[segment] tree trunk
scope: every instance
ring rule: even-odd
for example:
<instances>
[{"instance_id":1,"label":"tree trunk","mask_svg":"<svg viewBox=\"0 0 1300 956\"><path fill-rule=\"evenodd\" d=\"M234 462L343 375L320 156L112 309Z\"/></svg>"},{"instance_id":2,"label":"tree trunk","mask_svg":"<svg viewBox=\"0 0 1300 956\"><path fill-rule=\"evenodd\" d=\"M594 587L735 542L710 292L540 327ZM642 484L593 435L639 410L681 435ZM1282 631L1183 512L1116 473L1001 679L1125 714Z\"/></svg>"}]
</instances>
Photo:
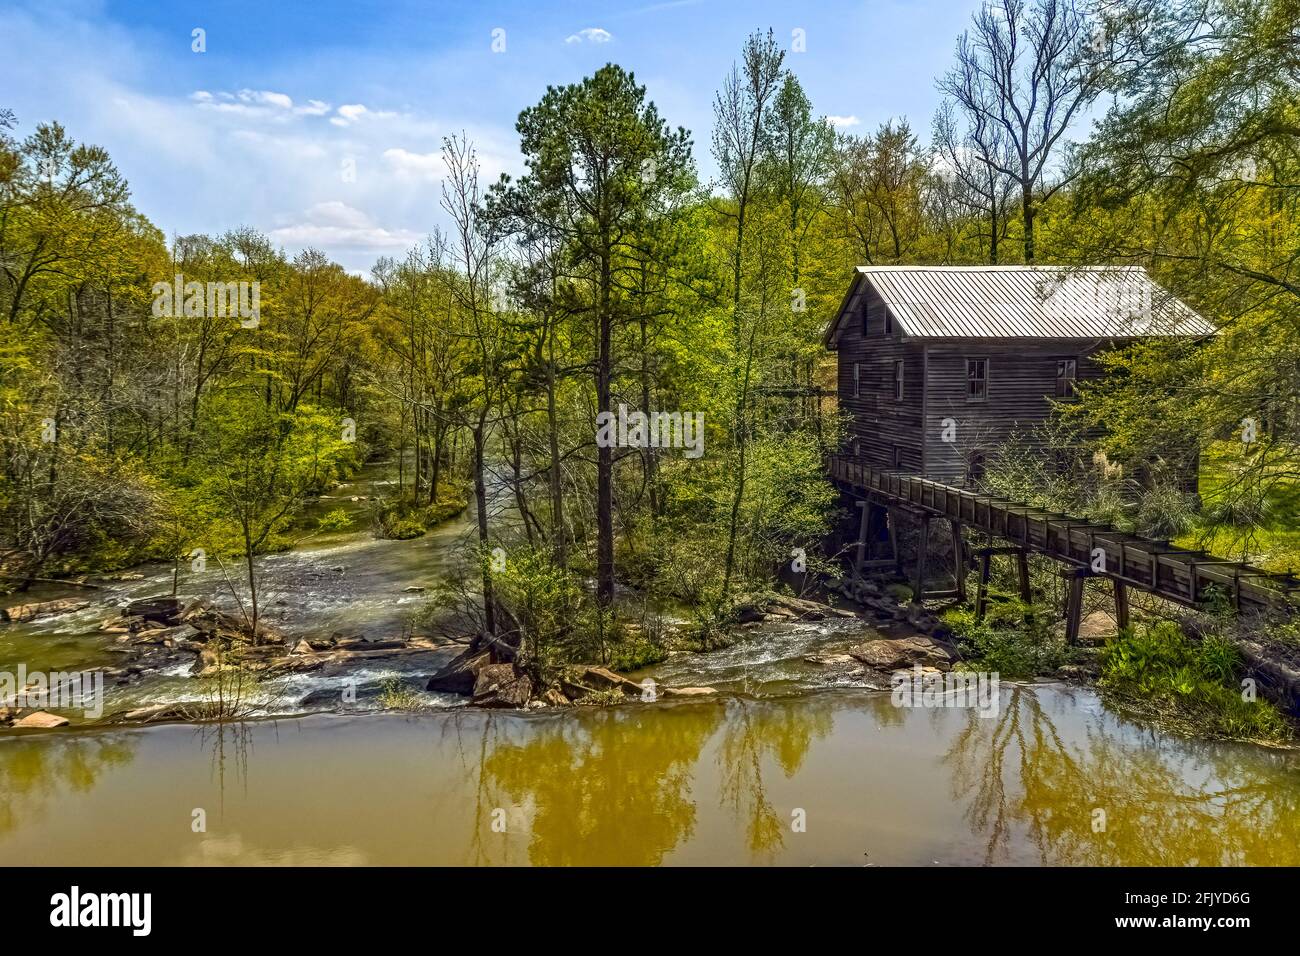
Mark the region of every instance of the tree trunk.
<instances>
[{"instance_id":1,"label":"tree trunk","mask_svg":"<svg viewBox=\"0 0 1300 956\"><path fill-rule=\"evenodd\" d=\"M990 238L990 264L994 265L998 265L999 247L999 217L996 205L996 199L991 203L990 212L991 233Z\"/></svg>"},{"instance_id":2,"label":"tree trunk","mask_svg":"<svg viewBox=\"0 0 1300 956\"><path fill-rule=\"evenodd\" d=\"M249 576L251 619L250 623L251 629L250 639L255 647L260 643L258 632L259 615L258 596L255 572L255 565L254 550L249 529L245 526L244 538L245 542L246 560Z\"/></svg>"},{"instance_id":3,"label":"tree trunk","mask_svg":"<svg viewBox=\"0 0 1300 956\"><path fill-rule=\"evenodd\" d=\"M597 450L597 599L602 608L612 603L614 591L614 564L612 496L613 450L609 442ZM600 282L599 337L597 371L597 411L610 412L612 325L610 294L611 272L610 256L607 250L602 256L600 266Z\"/></svg>"},{"instance_id":4,"label":"tree trunk","mask_svg":"<svg viewBox=\"0 0 1300 956\"><path fill-rule=\"evenodd\" d=\"M474 482L477 519L478 538L483 560L483 593L485 630L489 636L495 637L496 631L493 585L490 566L488 562L488 512L487 508L484 463L484 453L485 433L484 415L480 415L479 424L473 429L474 449Z\"/></svg>"},{"instance_id":5,"label":"tree trunk","mask_svg":"<svg viewBox=\"0 0 1300 956\"><path fill-rule=\"evenodd\" d=\"M1033 263L1035 255L1034 232L1034 222L1035 212L1032 194L1032 184L1027 184L1022 187L1022 211L1024 226L1024 256L1026 264Z\"/></svg>"},{"instance_id":6,"label":"tree trunk","mask_svg":"<svg viewBox=\"0 0 1300 956\"><path fill-rule=\"evenodd\" d=\"M556 562L561 569L567 567L567 532L565 527L564 510L560 469L560 455L558 433L558 417L555 393L554 333L552 329L548 347L547 376L547 406L550 462L549 477L553 542L553 548Z\"/></svg>"},{"instance_id":7,"label":"tree trunk","mask_svg":"<svg viewBox=\"0 0 1300 956\"><path fill-rule=\"evenodd\" d=\"M651 380L649 364L649 348L646 318L643 314L640 318L640 339L641 361L640 375L641 381L641 408L648 417L651 413ZM647 446L644 450L645 474L648 491L651 513L657 516L660 510L658 501L657 478L657 450L652 446Z\"/></svg>"}]
</instances>

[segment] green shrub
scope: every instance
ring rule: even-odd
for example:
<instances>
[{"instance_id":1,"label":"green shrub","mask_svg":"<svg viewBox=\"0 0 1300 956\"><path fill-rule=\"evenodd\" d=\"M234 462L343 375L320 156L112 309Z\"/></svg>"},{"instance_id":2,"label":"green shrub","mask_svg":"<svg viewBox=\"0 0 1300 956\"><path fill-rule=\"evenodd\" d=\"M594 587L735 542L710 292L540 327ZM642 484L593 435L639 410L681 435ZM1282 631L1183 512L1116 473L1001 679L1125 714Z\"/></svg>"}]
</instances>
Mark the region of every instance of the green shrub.
<instances>
[{"instance_id":1,"label":"green shrub","mask_svg":"<svg viewBox=\"0 0 1300 956\"><path fill-rule=\"evenodd\" d=\"M913 597L913 589L908 585L900 583L892 583L885 586L884 590L887 595L899 603L904 604L910 602Z\"/></svg>"},{"instance_id":2,"label":"green shrub","mask_svg":"<svg viewBox=\"0 0 1300 956\"><path fill-rule=\"evenodd\" d=\"M419 517L409 516L407 517L395 517L382 523L383 537L396 540L406 540L422 536L427 531Z\"/></svg>"},{"instance_id":3,"label":"green shrub","mask_svg":"<svg viewBox=\"0 0 1300 956\"><path fill-rule=\"evenodd\" d=\"M351 528L353 524L353 519L344 508L337 508L318 518L318 530L325 532L345 531Z\"/></svg>"},{"instance_id":4,"label":"green shrub","mask_svg":"<svg viewBox=\"0 0 1300 956\"><path fill-rule=\"evenodd\" d=\"M632 671L658 663L666 659L667 654L662 645L642 635L630 635L609 648L609 667L616 671Z\"/></svg>"}]
</instances>

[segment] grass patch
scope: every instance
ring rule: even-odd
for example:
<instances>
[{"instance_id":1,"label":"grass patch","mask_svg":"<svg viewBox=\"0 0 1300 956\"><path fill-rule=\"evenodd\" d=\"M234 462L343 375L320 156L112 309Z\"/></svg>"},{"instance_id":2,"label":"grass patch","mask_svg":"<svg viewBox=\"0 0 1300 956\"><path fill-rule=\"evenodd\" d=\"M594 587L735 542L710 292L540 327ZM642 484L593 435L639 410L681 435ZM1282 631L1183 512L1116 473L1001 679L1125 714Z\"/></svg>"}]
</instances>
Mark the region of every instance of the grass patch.
<instances>
[{"instance_id":1,"label":"grass patch","mask_svg":"<svg viewBox=\"0 0 1300 956\"><path fill-rule=\"evenodd\" d=\"M393 676L382 679L378 700L382 707L389 710L413 710L418 708L421 702L418 693L400 677Z\"/></svg>"},{"instance_id":2,"label":"grass patch","mask_svg":"<svg viewBox=\"0 0 1300 956\"><path fill-rule=\"evenodd\" d=\"M1217 443L1203 453L1198 487L1205 511L1193 529L1174 540L1181 547L1204 549L1212 554L1233 558L1245 557L1267 570L1283 572L1300 566L1300 484L1284 461L1257 470L1258 483L1248 491L1237 486L1241 475L1249 473L1253 466L1239 443Z\"/></svg>"}]
</instances>

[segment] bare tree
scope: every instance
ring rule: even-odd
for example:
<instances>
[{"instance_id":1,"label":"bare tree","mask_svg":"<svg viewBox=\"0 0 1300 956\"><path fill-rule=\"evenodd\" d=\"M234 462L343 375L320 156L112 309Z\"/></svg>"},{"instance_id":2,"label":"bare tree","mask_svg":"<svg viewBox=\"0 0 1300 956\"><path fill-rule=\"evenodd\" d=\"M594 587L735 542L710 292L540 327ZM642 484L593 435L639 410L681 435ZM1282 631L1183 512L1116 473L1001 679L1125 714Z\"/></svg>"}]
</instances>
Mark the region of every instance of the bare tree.
<instances>
[{"instance_id":1,"label":"bare tree","mask_svg":"<svg viewBox=\"0 0 1300 956\"><path fill-rule=\"evenodd\" d=\"M726 598L735 565L735 549L740 509L745 492L749 426L747 409L758 323L753 323L747 337L743 326L742 285L748 207L755 187L755 175L765 143L765 113L781 82L784 56L770 29L766 35L755 33L747 39L742 56L743 68L733 67L715 98L714 113L713 151L723 183L732 202L735 228L731 254L733 270L733 347L735 358L733 371L736 400L732 430L737 453L734 494L730 511L722 597Z\"/></svg>"},{"instance_id":2,"label":"bare tree","mask_svg":"<svg viewBox=\"0 0 1300 956\"><path fill-rule=\"evenodd\" d=\"M500 329L492 308L492 270L498 236L482 215L482 198L479 185L479 165L473 144L463 137L452 136L444 139L442 157L448 173L442 184L442 207L452 219L453 247L451 251L460 280L452 288L465 323L463 333L474 355L469 367L477 370L476 393L464 408L465 422L473 438L473 475L478 539L481 552L485 631L491 641L496 632L493 584L486 554L489 536L485 473L485 451L488 427L499 395L501 358L498 338Z\"/></svg>"},{"instance_id":3,"label":"bare tree","mask_svg":"<svg viewBox=\"0 0 1300 956\"><path fill-rule=\"evenodd\" d=\"M739 336L742 287L742 269L748 208L754 192L756 173L764 149L766 110L777 91L783 75L784 53L777 45L770 28L766 35L756 32L747 39L742 55L743 67L733 67L715 98L714 110L713 153L718 164L722 183L734 204L735 235L732 253L734 329Z\"/></svg>"},{"instance_id":4,"label":"bare tree","mask_svg":"<svg viewBox=\"0 0 1300 956\"><path fill-rule=\"evenodd\" d=\"M942 160L943 170L957 186L956 194L972 213L988 222L988 262L998 264L1000 242L1006 236L1009 211L1016 181L1007 171L1013 166L1013 157L1004 128L990 120L987 112L967 113L964 127L957 115L952 101L946 101L939 109L934 120L934 146ZM962 82L973 85L976 81L975 74L963 71ZM984 95L972 87L969 91L972 98Z\"/></svg>"},{"instance_id":5,"label":"bare tree","mask_svg":"<svg viewBox=\"0 0 1300 956\"><path fill-rule=\"evenodd\" d=\"M1069 177L1055 174L1053 164L1068 128L1094 100L1113 76L1106 64L1115 62L1104 29L1094 22L1077 0L1036 0L1028 11L1024 0L990 0L973 16L973 29L959 39L956 52L957 64L938 84L966 116L969 134L982 142L975 168L986 164L989 171L1009 178L1019 190L1025 262L1035 259L1034 220L1042 203L1069 181Z\"/></svg>"}]
</instances>

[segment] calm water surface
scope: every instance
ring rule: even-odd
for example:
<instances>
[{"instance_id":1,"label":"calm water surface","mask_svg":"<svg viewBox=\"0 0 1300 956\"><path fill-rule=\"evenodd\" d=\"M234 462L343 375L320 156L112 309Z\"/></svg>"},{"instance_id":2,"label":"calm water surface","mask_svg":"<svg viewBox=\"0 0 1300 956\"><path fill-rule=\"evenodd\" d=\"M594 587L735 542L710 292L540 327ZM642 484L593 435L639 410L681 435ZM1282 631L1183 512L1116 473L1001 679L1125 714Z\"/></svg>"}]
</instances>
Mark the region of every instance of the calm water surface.
<instances>
[{"instance_id":1,"label":"calm water surface","mask_svg":"<svg viewBox=\"0 0 1300 956\"><path fill-rule=\"evenodd\" d=\"M10 735L0 738L0 864L790 864L794 865L1115 864L1300 864L1300 759L1288 752L1167 737L1109 715L1090 692L1041 685L1004 689L1000 716L983 720L970 711L895 709L887 695L867 690L826 690L787 698L715 700L530 714L453 710L418 715L307 716L208 729L184 725ZM193 809L207 811L207 833L191 832ZM1106 810L1105 830L1094 830L1097 808Z\"/></svg>"}]
</instances>

